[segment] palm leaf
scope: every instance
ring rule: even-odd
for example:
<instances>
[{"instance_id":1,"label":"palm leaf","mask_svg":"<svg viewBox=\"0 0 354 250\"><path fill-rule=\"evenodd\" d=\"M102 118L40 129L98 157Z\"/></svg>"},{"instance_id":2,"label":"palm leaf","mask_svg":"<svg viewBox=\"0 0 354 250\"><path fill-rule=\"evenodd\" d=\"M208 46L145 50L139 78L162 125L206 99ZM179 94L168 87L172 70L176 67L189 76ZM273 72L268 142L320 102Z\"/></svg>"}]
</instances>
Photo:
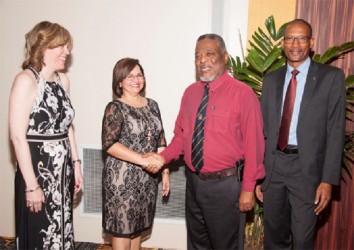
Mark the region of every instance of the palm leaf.
<instances>
[{"instance_id":1,"label":"palm leaf","mask_svg":"<svg viewBox=\"0 0 354 250\"><path fill-rule=\"evenodd\" d=\"M271 39L270 40L269 36L266 35L261 28L258 28L258 31L261 36L263 39L267 44L269 48L270 51L273 46L274 46Z\"/></svg>"},{"instance_id":2,"label":"palm leaf","mask_svg":"<svg viewBox=\"0 0 354 250\"><path fill-rule=\"evenodd\" d=\"M274 18L275 17L271 16L267 18L265 22L265 25L271 37L275 40L276 35L276 31Z\"/></svg>"},{"instance_id":3,"label":"palm leaf","mask_svg":"<svg viewBox=\"0 0 354 250\"><path fill-rule=\"evenodd\" d=\"M264 65L264 61L255 50L251 50L246 58L246 61L255 69L260 73L264 72L263 71Z\"/></svg>"},{"instance_id":4,"label":"palm leaf","mask_svg":"<svg viewBox=\"0 0 354 250\"><path fill-rule=\"evenodd\" d=\"M279 29L275 37L274 36L274 40L276 40L276 41L282 38L284 35L285 30L287 23L286 23L282 25Z\"/></svg>"},{"instance_id":5,"label":"palm leaf","mask_svg":"<svg viewBox=\"0 0 354 250\"><path fill-rule=\"evenodd\" d=\"M279 48L275 47L272 50L265 59L264 65L263 67L263 71L261 72L265 72L268 68L274 64L281 55L281 50Z\"/></svg>"},{"instance_id":6,"label":"palm leaf","mask_svg":"<svg viewBox=\"0 0 354 250\"><path fill-rule=\"evenodd\" d=\"M258 33L256 31L252 37L258 46L262 48L262 49L265 53L269 53L270 49L271 51L272 46L269 45L267 41L265 41L263 37Z\"/></svg>"},{"instance_id":7,"label":"palm leaf","mask_svg":"<svg viewBox=\"0 0 354 250\"><path fill-rule=\"evenodd\" d=\"M313 59L314 61L319 62L324 64L328 64L332 62L350 52L354 50L354 41L352 41L343 44L339 46L334 46L327 49L323 55L319 57L319 56L316 55Z\"/></svg>"},{"instance_id":8,"label":"palm leaf","mask_svg":"<svg viewBox=\"0 0 354 250\"><path fill-rule=\"evenodd\" d=\"M286 64L286 58L284 57L280 57L277 62L276 62L272 65L271 66L266 72L267 73L269 73L278 69Z\"/></svg>"},{"instance_id":9,"label":"palm leaf","mask_svg":"<svg viewBox=\"0 0 354 250\"><path fill-rule=\"evenodd\" d=\"M264 58L265 56L266 58L266 54L254 44L255 43L250 42L251 47L251 51L253 49L257 51L260 55L260 56Z\"/></svg>"}]
</instances>

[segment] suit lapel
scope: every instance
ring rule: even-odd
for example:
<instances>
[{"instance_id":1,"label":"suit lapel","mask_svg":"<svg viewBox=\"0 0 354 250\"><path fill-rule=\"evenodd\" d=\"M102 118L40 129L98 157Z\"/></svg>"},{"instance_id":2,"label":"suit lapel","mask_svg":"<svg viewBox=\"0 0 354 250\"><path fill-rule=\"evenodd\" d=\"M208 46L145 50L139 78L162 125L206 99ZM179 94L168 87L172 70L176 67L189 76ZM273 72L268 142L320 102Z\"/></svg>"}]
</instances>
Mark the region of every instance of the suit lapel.
<instances>
[{"instance_id":1,"label":"suit lapel","mask_svg":"<svg viewBox=\"0 0 354 250\"><path fill-rule=\"evenodd\" d=\"M307 108L310 102L317 83L318 77L318 66L315 62L311 62L306 81L303 96L301 102L298 122L299 122L303 119L304 115L308 109Z\"/></svg>"},{"instance_id":2,"label":"suit lapel","mask_svg":"<svg viewBox=\"0 0 354 250\"><path fill-rule=\"evenodd\" d=\"M287 67L285 65L280 71L276 80L276 106L277 122L280 124L282 110L282 103L283 91L285 79L286 71Z\"/></svg>"}]
</instances>

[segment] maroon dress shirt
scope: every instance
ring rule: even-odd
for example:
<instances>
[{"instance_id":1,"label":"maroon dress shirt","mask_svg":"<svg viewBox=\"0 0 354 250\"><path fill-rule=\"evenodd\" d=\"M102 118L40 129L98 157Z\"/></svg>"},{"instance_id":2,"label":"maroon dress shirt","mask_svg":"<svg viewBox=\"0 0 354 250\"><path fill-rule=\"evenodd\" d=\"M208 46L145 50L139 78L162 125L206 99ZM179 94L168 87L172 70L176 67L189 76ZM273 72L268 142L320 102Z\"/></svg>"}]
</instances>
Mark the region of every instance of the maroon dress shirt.
<instances>
[{"instance_id":1,"label":"maroon dress shirt","mask_svg":"<svg viewBox=\"0 0 354 250\"><path fill-rule=\"evenodd\" d=\"M264 147L263 124L259 100L251 88L245 84L235 79L226 72L210 83L209 99L206 116L204 136L204 165L200 172L216 172L234 166L239 159L245 158L245 166L242 187L242 191L253 191L257 180L263 178L265 174L263 162L264 156ZM173 160L178 159L180 155L184 155L184 159L188 167L194 172L195 170L191 162L191 152L192 138L196 117L197 110L201 100L204 90L205 83L198 81L189 86L185 91L181 101L180 110L175 125L174 132L174 136L171 142L161 154L165 159L167 163Z\"/></svg>"}]
</instances>

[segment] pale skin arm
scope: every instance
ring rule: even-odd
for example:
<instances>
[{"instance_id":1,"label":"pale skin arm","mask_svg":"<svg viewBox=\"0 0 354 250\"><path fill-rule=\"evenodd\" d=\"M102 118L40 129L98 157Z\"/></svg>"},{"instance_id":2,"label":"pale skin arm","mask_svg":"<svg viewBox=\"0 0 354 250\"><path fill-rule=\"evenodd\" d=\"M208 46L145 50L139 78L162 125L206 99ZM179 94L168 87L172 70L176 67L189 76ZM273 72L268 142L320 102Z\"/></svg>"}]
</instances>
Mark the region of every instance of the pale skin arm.
<instances>
[{"instance_id":1,"label":"pale skin arm","mask_svg":"<svg viewBox=\"0 0 354 250\"><path fill-rule=\"evenodd\" d=\"M75 182L75 186L74 193L77 193L82 189L83 181L82 171L80 162L76 161L77 159L78 161L79 157L77 149L75 135L73 125L71 125L68 132L72 157L73 162L75 160L74 166ZM65 90L70 94L70 82L66 74L60 73L60 76L62 84Z\"/></svg>"},{"instance_id":2,"label":"pale skin arm","mask_svg":"<svg viewBox=\"0 0 354 250\"><path fill-rule=\"evenodd\" d=\"M75 183L75 186L74 193L78 193L82 188L83 182L83 178L82 174L81 163L77 161L79 158L76 146L76 141L75 139L73 126L70 126L68 135L69 135L70 144L72 155L72 160L75 161L74 164Z\"/></svg>"},{"instance_id":3,"label":"pale skin arm","mask_svg":"<svg viewBox=\"0 0 354 250\"><path fill-rule=\"evenodd\" d=\"M116 158L136 164L142 166L142 168L146 170L146 168L159 169L155 172L156 171L151 171L149 172L155 173L163 166L163 162L160 161L154 157L144 157L140 154L126 147L120 143L117 142L111 146L107 151L107 153Z\"/></svg>"},{"instance_id":4,"label":"pale skin arm","mask_svg":"<svg viewBox=\"0 0 354 250\"><path fill-rule=\"evenodd\" d=\"M17 160L26 185L26 190L36 190L32 192L26 192L26 197L27 207L33 212L38 212L42 210L42 205L45 201L45 198L42 189L38 188L38 183L34 173L30 151L26 136L31 109L37 92L37 82L34 76L27 70L26 70L19 73L15 78L10 95L9 108L9 117L10 135L14 148Z\"/></svg>"},{"instance_id":5,"label":"pale skin arm","mask_svg":"<svg viewBox=\"0 0 354 250\"><path fill-rule=\"evenodd\" d=\"M165 168L162 172L162 196L168 196L170 189L170 173L168 168ZM160 147L162 148L158 148L158 153L160 153L166 148L164 147ZM161 162L165 162L164 160Z\"/></svg>"}]
</instances>

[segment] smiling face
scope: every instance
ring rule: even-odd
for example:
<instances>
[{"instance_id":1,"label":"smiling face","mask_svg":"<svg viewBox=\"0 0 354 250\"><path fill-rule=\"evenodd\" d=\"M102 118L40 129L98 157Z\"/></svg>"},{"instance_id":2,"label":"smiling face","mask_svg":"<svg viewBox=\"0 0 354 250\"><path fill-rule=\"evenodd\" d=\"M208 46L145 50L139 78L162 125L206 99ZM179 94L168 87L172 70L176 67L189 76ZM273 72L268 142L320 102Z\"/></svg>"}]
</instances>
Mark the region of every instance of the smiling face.
<instances>
[{"instance_id":1,"label":"smiling face","mask_svg":"<svg viewBox=\"0 0 354 250\"><path fill-rule=\"evenodd\" d=\"M201 81L205 82L209 82L215 79L225 72L228 58L227 52L222 52L218 41L211 39L207 38L199 41L196 46L195 53L195 64L197 73Z\"/></svg>"},{"instance_id":2,"label":"smiling face","mask_svg":"<svg viewBox=\"0 0 354 250\"><path fill-rule=\"evenodd\" d=\"M62 70L65 69L65 63L67 58L70 53L70 50L69 50L67 45L62 45L64 46L59 46L55 48L49 49L49 48L45 50L43 59L45 64L45 68L46 66L54 71Z\"/></svg>"},{"instance_id":3,"label":"smiling face","mask_svg":"<svg viewBox=\"0 0 354 250\"><path fill-rule=\"evenodd\" d=\"M133 96L140 94L140 93L144 86L145 81L144 78L143 73L142 73L140 68L137 64L134 68L126 77L122 82L122 86L123 94L127 94Z\"/></svg>"},{"instance_id":4,"label":"smiling face","mask_svg":"<svg viewBox=\"0 0 354 250\"><path fill-rule=\"evenodd\" d=\"M298 68L308 57L314 42L311 36L309 28L303 23L299 22L297 23L293 23L288 25L285 30L284 38L281 43L285 54L287 58L289 65L294 68ZM306 42L302 41L304 37L308 38ZM296 38L291 42L292 38ZM289 40L286 42L283 40Z\"/></svg>"}]
</instances>

